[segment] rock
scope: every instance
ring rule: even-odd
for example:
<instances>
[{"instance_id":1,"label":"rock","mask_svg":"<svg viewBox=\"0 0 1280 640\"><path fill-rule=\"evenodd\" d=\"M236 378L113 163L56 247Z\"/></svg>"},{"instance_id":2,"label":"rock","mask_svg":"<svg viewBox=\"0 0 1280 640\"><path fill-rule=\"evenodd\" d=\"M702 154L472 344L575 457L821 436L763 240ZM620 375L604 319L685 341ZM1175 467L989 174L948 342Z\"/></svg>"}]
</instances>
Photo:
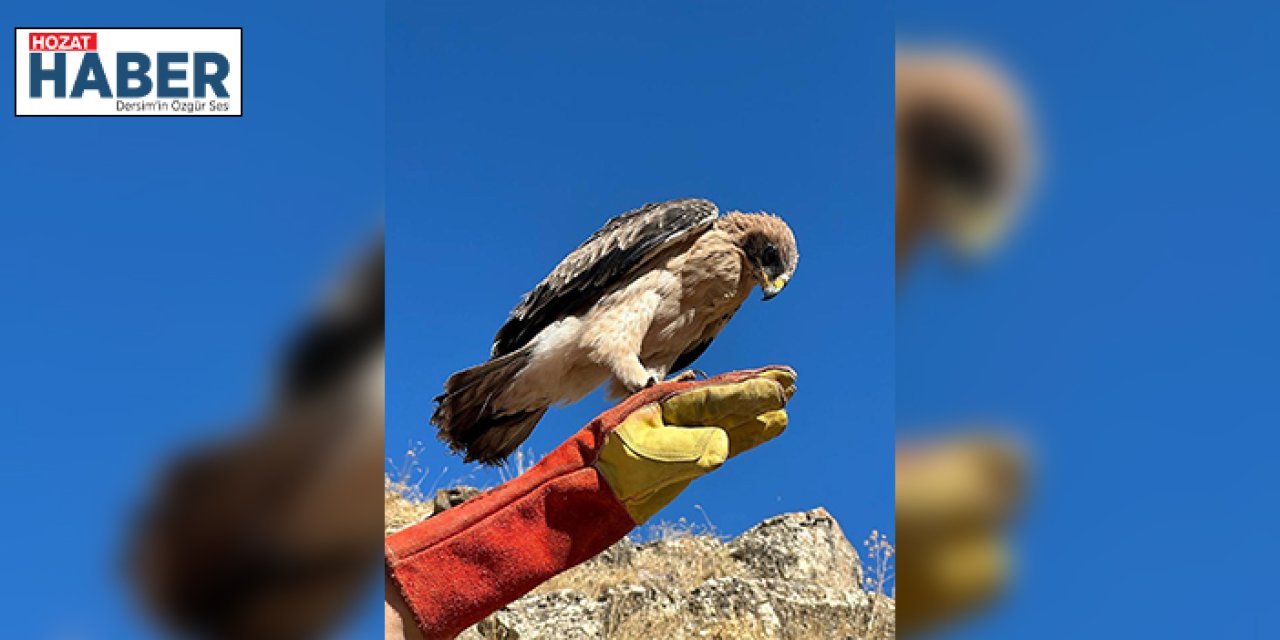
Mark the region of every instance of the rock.
<instances>
[{"instance_id":1,"label":"rock","mask_svg":"<svg viewBox=\"0 0 1280 640\"><path fill-rule=\"evenodd\" d=\"M774 578L793 581L802 580L814 582L840 589L858 588L862 583L861 565L857 552L844 535L837 522L825 509L818 508L808 512L784 514L764 521L739 536L728 544L731 555L745 566L751 575L760 578Z\"/></svg>"},{"instance_id":2,"label":"rock","mask_svg":"<svg viewBox=\"0 0 1280 640\"><path fill-rule=\"evenodd\" d=\"M460 636L467 640L568 640L606 638L621 640L678 640L682 638L800 640L880 640L893 637L893 600L862 591L860 558L832 516L822 508L810 512L786 514L766 520L726 544L713 536L682 536L636 545L626 538L591 560L555 579L547 586L510 604Z\"/></svg>"},{"instance_id":3,"label":"rock","mask_svg":"<svg viewBox=\"0 0 1280 640\"><path fill-rule=\"evenodd\" d=\"M865 618L870 611L871 597L863 591L834 588L818 584L772 579L723 578L711 580L689 593L690 618L698 626L706 625L712 627L736 622L750 630L751 637L796 639L821 638L856 638L857 622Z\"/></svg>"},{"instance_id":4,"label":"rock","mask_svg":"<svg viewBox=\"0 0 1280 640\"><path fill-rule=\"evenodd\" d=\"M631 585L618 587L595 599L567 589L528 596L506 607L459 637L469 640L503 640L629 638L649 637L646 631L671 639L701 637L743 639L750 638L792 640L864 638L859 630L867 627L872 609L872 596L860 590L842 590L819 585L772 579L715 578L688 592L668 591L654 587ZM886 609L886 619L891 619L892 609Z\"/></svg>"},{"instance_id":5,"label":"rock","mask_svg":"<svg viewBox=\"0 0 1280 640\"><path fill-rule=\"evenodd\" d=\"M624 567L632 564L637 552L635 544L630 537L625 537L590 560L594 564L607 567Z\"/></svg>"},{"instance_id":6,"label":"rock","mask_svg":"<svg viewBox=\"0 0 1280 640\"><path fill-rule=\"evenodd\" d=\"M466 486L459 486L450 488L438 490L433 500L434 508L433 513L439 513L451 508L457 506L483 492L477 488Z\"/></svg>"},{"instance_id":7,"label":"rock","mask_svg":"<svg viewBox=\"0 0 1280 640\"><path fill-rule=\"evenodd\" d=\"M568 640L594 640L604 637L601 624L606 603L569 590L563 590L525 597L500 610L461 634L458 640L528 640L540 638L552 638Z\"/></svg>"}]
</instances>

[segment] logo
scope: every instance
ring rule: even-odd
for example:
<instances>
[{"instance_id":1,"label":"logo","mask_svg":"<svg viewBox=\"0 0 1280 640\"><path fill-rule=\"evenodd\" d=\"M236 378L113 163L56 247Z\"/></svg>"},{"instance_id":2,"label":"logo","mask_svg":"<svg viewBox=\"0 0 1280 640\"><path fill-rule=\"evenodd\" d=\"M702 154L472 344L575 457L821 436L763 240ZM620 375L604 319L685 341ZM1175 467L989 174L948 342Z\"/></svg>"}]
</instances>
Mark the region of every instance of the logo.
<instances>
[{"instance_id":1,"label":"logo","mask_svg":"<svg viewBox=\"0 0 1280 640\"><path fill-rule=\"evenodd\" d=\"M15 116L242 116L242 33L240 28L15 28Z\"/></svg>"}]
</instances>

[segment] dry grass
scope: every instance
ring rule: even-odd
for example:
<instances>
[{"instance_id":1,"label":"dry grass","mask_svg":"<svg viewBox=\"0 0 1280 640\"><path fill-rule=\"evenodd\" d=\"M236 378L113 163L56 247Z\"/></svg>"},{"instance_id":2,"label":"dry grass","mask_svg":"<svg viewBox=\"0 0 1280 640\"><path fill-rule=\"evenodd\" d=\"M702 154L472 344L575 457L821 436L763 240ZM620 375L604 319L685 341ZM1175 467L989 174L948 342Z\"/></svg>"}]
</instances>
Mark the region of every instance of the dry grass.
<instances>
[{"instance_id":1,"label":"dry grass","mask_svg":"<svg viewBox=\"0 0 1280 640\"><path fill-rule=\"evenodd\" d=\"M408 449L401 460L397 462L387 457L384 476L384 533L389 535L433 515L434 511L434 500L437 490L465 486L486 489L508 481L527 471L538 459L532 449L520 449L516 451L506 465L492 469L470 470L467 474L450 476L448 467L444 467L434 474L420 463L420 454L424 445L420 441Z\"/></svg>"},{"instance_id":2,"label":"dry grass","mask_svg":"<svg viewBox=\"0 0 1280 640\"><path fill-rule=\"evenodd\" d=\"M895 623L894 598L896 594L896 582L894 570L895 549L887 536L874 529L870 536L863 541L866 556L863 562L864 576L864 590L873 595L871 616L867 626L866 640L875 640L893 638L896 634Z\"/></svg>"},{"instance_id":3,"label":"dry grass","mask_svg":"<svg viewBox=\"0 0 1280 640\"><path fill-rule=\"evenodd\" d=\"M433 505L429 495L422 487L429 474L419 463L419 452L422 446L420 442L415 447L408 449L401 463L393 466L390 457L387 461L387 470L384 474L384 533L388 535L424 519L433 513Z\"/></svg>"},{"instance_id":4,"label":"dry grass","mask_svg":"<svg viewBox=\"0 0 1280 640\"><path fill-rule=\"evenodd\" d=\"M420 488L393 480L387 475L384 479L384 533L388 535L418 522L433 514L433 503L422 495Z\"/></svg>"},{"instance_id":5,"label":"dry grass","mask_svg":"<svg viewBox=\"0 0 1280 640\"><path fill-rule=\"evenodd\" d=\"M692 524L683 519L675 522L662 522L648 526L637 538L648 541L637 546L634 551L623 556L614 549L552 578L535 589L532 593L544 593L565 589L572 590L594 598L619 585L632 585L644 587L691 589L714 577L737 577L743 574L740 564L732 558L722 539L712 528ZM626 538L619 545L624 549L633 543Z\"/></svg>"}]
</instances>

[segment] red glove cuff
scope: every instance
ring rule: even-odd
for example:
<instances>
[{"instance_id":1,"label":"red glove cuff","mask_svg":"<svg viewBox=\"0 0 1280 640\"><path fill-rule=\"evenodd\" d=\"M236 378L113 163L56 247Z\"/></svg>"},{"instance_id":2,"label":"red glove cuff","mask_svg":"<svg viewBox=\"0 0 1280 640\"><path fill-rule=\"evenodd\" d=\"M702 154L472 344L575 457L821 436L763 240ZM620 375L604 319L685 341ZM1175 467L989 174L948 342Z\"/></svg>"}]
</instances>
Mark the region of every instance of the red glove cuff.
<instances>
[{"instance_id":1,"label":"red glove cuff","mask_svg":"<svg viewBox=\"0 0 1280 640\"><path fill-rule=\"evenodd\" d=\"M627 415L646 405L698 386L745 381L761 369L727 373L707 380L659 384L638 393L605 412L519 477L430 519L389 536L384 543L387 570L427 638L451 638L553 576L592 557L624 537L636 524L594 465L606 437Z\"/></svg>"},{"instance_id":2,"label":"red glove cuff","mask_svg":"<svg viewBox=\"0 0 1280 640\"><path fill-rule=\"evenodd\" d=\"M598 419L518 478L428 520L386 538L385 549L387 567L427 638L450 638L555 575L590 558L626 535L636 525L592 464L604 436Z\"/></svg>"}]
</instances>

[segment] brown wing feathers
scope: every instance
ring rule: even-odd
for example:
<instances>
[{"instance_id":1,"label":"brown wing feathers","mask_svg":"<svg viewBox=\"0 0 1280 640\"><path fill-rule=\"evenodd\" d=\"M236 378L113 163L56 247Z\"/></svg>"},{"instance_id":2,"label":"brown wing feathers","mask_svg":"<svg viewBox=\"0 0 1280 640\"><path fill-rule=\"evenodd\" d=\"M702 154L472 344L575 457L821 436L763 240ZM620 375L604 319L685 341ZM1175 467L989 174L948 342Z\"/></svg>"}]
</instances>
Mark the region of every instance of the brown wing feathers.
<instances>
[{"instance_id":1,"label":"brown wing feathers","mask_svg":"<svg viewBox=\"0 0 1280 640\"><path fill-rule=\"evenodd\" d=\"M715 204L703 199L682 199L646 205L613 218L559 263L551 273L522 299L495 337L491 357L497 357L509 353L525 345L543 329L562 317L581 311L594 303L623 277L653 254L654 250L693 231L708 228L718 213Z\"/></svg>"}]
</instances>

